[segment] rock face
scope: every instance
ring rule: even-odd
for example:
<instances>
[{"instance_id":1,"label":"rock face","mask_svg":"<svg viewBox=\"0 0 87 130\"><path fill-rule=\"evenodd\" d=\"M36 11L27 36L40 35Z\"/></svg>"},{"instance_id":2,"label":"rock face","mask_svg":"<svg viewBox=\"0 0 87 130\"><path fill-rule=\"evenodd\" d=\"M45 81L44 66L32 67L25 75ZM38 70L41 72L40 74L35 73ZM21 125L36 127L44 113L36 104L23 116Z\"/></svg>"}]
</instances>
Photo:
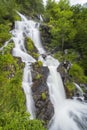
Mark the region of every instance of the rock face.
<instances>
[{"instance_id":1,"label":"rock face","mask_svg":"<svg viewBox=\"0 0 87 130\"><path fill-rule=\"evenodd\" d=\"M71 63L69 61L65 61L61 63L57 69L57 70L60 74L62 78L64 84L65 84L67 80L71 80L71 79L68 73L70 66L71 68Z\"/></svg>"},{"instance_id":2,"label":"rock face","mask_svg":"<svg viewBox=\"0 0 87 130\"><path fill-rule=\"evenodd\" d=\"M46 51L49 51L50 44L51 42L52 36L50 32L50 28L52 27L42 24L41 23L40 29L41 33L41 37L42 43Z\"/></svg>"},{"instance_id":3,"label":"rock face","mask_svg":"<svg viewBox=\"0 0 87 130\"><path fill-rule=\"evenodd\" d=\"M82 101L84 100L82 100L83 98L86 103L87 101L87 85L83 84L80 84L75 81L73 81L72 77L69 75L69 69L72 67L70 62L68 61L63 61L59 66L57 69L57 70L60 74L64 85L65 87L66 94L67 98L71 98L76 97L77 100ZM72 83L75 82L76 83L80 85L78 86L80 86L83 91L84 89L84 93L82 97L82 94L81 96L78 90L74 84Z\"/></svg>"},{"instance_id":4,"label":"rock face","mask_svg":"<svg viewBox=\"0 0 87 130\"><path fill-rule=\"evenodd\" d=\"M46 81L48 76L49 71L47 67L40 67L39 69L34 67L34 70L32 74L33 78L33 84L32 88L33 96L35 102L36 112L36 118L40 119L44 121L45 121L45 126L52 117L54 112L53 110L53 106L50 101L49 97L49 93L48 90L49 92Z\"/></svg>"}]
</instances>

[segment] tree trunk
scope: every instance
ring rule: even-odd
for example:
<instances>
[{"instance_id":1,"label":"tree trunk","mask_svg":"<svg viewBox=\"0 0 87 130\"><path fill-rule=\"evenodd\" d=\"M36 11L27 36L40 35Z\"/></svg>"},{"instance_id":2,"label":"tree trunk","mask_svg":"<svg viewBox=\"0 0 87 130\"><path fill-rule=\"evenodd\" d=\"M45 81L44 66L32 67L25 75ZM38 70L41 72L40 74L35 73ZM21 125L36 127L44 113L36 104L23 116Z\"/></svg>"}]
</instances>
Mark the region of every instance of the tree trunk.
<instances>
[{"instance_id":1,"label":"tree trunk","mask_svg":"<svg viewBox=\"0 0 87 130\"><path fill-rule=\"evenodd\" d=\"M62 53L64 49L64 32L62 35Z\"/></svg>"}]
</instances>

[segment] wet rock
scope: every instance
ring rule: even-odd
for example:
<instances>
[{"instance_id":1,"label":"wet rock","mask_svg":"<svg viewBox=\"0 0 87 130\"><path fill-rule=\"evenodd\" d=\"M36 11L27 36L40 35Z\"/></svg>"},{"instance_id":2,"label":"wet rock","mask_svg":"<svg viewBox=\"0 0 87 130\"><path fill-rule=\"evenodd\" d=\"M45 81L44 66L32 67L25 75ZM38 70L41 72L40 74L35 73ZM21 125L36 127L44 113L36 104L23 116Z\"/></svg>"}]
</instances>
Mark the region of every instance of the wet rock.
<instances>
[{"instance_id":1,"label":"wet rock","mask_svg":"<svg viewBox=\"0 0 87 130\"><path fill-rule=\"evenodd\" d=\"M48 88L47 83L46 83L49 71L47 67L41 67L38 69L34 66L33 65L33 70L34 70L32 74L33 76L33 84L32 88L33 96L35 102L36 112L36 118L40 119L44 121L45 121L45 126L49 120L50 122L50 120L52 117L54 112L53 108L53 104L52 106L49 96L49 92ZM35 75L37 75L37 73L43 76L39 77L41 78L35 79Z\"/></svg>"},{"instance_id":2,"label":"wet rock","mask_svg":"<svg viewBox=\"0 0 87 130\"><path fill-rule=\"evenodd\" d=\"M64 61L61 63L60 64L57 69L57 70L60 74L62 78L64 84L65 84L67 80L71 81L71 78L68 73L71 66L71 63L68 61Z\"/></svg>"}]
</instances>

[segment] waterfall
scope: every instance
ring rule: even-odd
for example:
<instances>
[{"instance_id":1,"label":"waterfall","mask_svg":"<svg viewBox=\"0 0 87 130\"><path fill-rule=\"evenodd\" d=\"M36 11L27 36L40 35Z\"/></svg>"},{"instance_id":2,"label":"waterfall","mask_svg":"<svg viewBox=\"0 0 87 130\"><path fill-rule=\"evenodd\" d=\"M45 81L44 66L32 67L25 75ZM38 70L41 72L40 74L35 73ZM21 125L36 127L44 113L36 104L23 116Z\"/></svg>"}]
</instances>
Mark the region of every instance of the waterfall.
<instances>
[{"instance_id":1,"label":"waterfall","mask_svg":"<svg viewBox=\"0 0 87 130\"><path fill-rule=\"evenodd\" d=\"M5 47L9 44L8 43L13 39L9 39L11 40L6 41L2 47L1 46L0 50L1 52L4 48Z\"/></svg>"},{"instance_id":2,"label":"waterfall","mask_svg":"<svg viewBox=\"0 0 87 130\"><path fill-rule=\"evenodd\" d=\"M49 55L47 55L42 45L41 44L39 28L39 23L37 23L33 21L31 21L29 26L29 30L30 34L27 34L33 41L36 48L37 48L38 52L40 55L38 60L41 60L43 62L43 66L47 66L49 70L49 75L47 79L47 82L49 90L50 99L53 105L54 109L54 115L49 123L49 130L87 130L86 122L87 118L87 105L76 100L72 100L66 99L65 91L64 88L61 77L60 76L59 72L57 72L57 68L59 65L60 64L56 59ZM45 60L42 56L42 54L46 55L46 56Z\"/></svg>"},{"instance_id":3,"label":"waterfall","mask_svg":"<svg viewBox=\"0 0 87 130\"><path fill-rule=\"evenodd\" d=\"M54 109L54 114L52 118L49 123L48 128L50 130L87 130L87 105L86 103L71 99L66 99L66 96L63 84L59 72L57 72L57 67L58 67L60 63L56 59L49 55L47 55L41 43L40 37L39 26L40 25L39 23L32 20L27 20L27 18L23 15L18 12L22 20L20 21L16 21L15 24L15 28L11 32L13 36L12 38L14 42L15 46L13 49L13 56L20 57L25 64L24 72L23 77L22 85L26 98L26 104L27 110L31 115L31 117L29 118L34 119L35 117L35 107L31 89L33 83L32 82L32 63L37 61L34 58L28 54L26 49L24 45L25 36L31 38L34 43L34 44L37 49L40 56L39 56L38 60L40 60L43 62L43 66L47 66L49 70L49 75L47 79L47 84L48 86L50 99L53 105ZM45 60L42 55L42 54L46 55L46 56Z\"/></svg>"},{"instance_id":4,"label":"waterfall","mask_svg":"<svg viewBox=\"0 0 87 130\"><path fill-rule=\"evenodd\" d=\"M84 96L82 95L84 95L83 91L79 85L78 84L73 82L73 83L78 91L77 95L75 92L73 99L77 100L78 99L84 101Z\"/></svg>"},{"instance_id":5,"label":"waterfall","mask_svg":"<svg viewBox=\"0 0 87 130\"><path fill-rule=\"evenodd\" d=\"M35 118L35 109L34 102L32 97L32 93L31 89L32 85L32 81L31 68L30 66L26 64L24 69L24 73L22 85L24 90L24 92L26 96L26 103L27 111L31 114L30 118L33 119Z\"/></svg>"},{"instance_id":6,"label":"waterfall","mask_svg":"<svg viewBox=\"0 0 87 130\"><path fill-rule=\"evenodd\" d=\"M33 83L32 82L32 77L31 70L32 72L31 63L36 62L36 61L33 57L28 54L26 49L24 45L24 39L25 41L24 33L26 36L27 31L26 33L27 30L26 29L28 25L31 25L27 23L29 22L28 21L22 14L18 13L21 16L22 20L23 21L17 21L15 22L15 26L14 30L11 31L11 32L13 36L12 38L15 45L15 47L13 49L13 56L18 57L20 57L23 63L24 61L25 65L24 72L23 76L22 87L24 91L26 98L26 104L27 110L30 114L30 119L34 119L35 117L35 109L34 100L33 100L31 88Z\"/></svg>"},{"instance_id":7,"label":"waterfall","mask_svg":"<svg viewBox=\"0 0 87 130\"><path fill-rule=\"evenodd\" d=\"M77 83L74 83L74 84L80 93L81 96L83 96L83 91Z\"/></svg>"}]
</instances>

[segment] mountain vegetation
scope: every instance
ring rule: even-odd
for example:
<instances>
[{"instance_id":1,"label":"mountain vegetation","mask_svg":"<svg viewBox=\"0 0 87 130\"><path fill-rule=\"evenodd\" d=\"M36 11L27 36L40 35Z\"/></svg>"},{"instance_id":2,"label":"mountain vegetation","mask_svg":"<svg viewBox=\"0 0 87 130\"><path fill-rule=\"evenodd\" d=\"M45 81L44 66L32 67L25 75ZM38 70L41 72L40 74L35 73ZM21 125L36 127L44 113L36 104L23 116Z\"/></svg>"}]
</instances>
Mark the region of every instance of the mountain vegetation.
<instances>
[{"instance_id":1,"label":"mountain vegetation","mask_svg":"<svg viewBox=\"0 0 87 130\"><path fill-rule=\"evenodd\" d=\"M48 39L49 34L50 36L50 40L47 40L46 47L48 51L48 52L54 50L53 52L53 56L62 62L65 61L70 61L72 65L70 69L69 74L72 78L73 81L75 81L80 84L84 84L87 85L87 8L86 4L83 6L79 5L71 6L68 0L61 0L57 3L53 0L48 0L47 3L46 7L43 6L43 1L41 0L0 0L0 47L2 47L6 41L7 41L11 38L11 34L10 32L14 26L15 19L16 20L20 20L20 18L17 13L17 11L21 12L22 13L28 17L35 19L39 19L38 18L41 13L44 19L43 26L49 28L47 32L48 34L44 37ZM15 46L11 40L10 42L4 49L0 51L0 130L46 130L43 126L44 122L39 120L31 120L29 119L29 115L26 111L25 100L25 96L21 86L22 86L22 78L24 65L21 61L20 58L14 58L11 53L12 53L12 48ZM29 53L31 53L33 49L32 45L32 41L29 39L27 39L28 43L27 44L27 49L29 44L30 46L31 44L31 50L29 50ZM32 53L33 56L37 58L39 56L34 53ZM43 93L41 98L45 99L46 95ZM40 75L39 75L35 78L39 78L42 76ZM43 32L44 33L42 29L41 28L41 32L44 36ZM44 39L42 40L44 43Z\"/></svg>"},{"instance_id":2,"label":"mountain vegetation","mask_svg":"<svg viewBox=\"0 0 87 130\"><path fill-rule=\"evenodd\" d=\"M55 50L56 50L54 55L55 55L56 58L60 58L63 62L63 60L68 60L72 62L74 65L74 63L81 67L83 70L84 75L87 75L87 55L87 36L86 38L87 32L87 8L84 3L84 6L78 5L71 6L68 0L60 0L57 4L56 2L52 0L48 0L47 5L45 9L45 24L47 24L48 25L50 29L49 30L50 36L51 34L51 39L50 43L47 43L47 46L49 49L52 48ZM60 55L62 56L59 56ZM87 83L87 80L86 81Z\"/></svg>"}]
</instances>

